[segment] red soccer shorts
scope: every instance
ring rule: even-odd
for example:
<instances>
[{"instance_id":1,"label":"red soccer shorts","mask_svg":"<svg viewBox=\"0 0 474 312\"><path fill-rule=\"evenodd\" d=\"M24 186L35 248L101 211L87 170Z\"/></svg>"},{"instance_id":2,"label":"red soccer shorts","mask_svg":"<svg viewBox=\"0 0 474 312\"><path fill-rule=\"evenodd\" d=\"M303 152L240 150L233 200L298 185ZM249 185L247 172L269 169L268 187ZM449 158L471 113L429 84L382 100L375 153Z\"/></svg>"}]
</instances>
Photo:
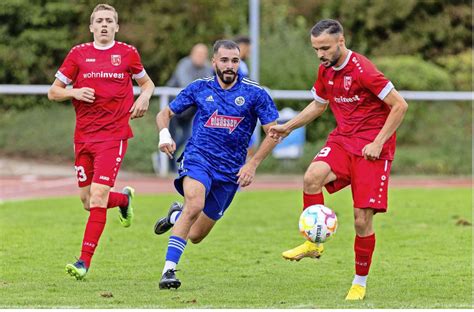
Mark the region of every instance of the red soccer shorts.
<instances>
[{"instance_id":1,"label":"red soccer shorts","mask_svg":"<svg viewBox=\"0 0 474 312\"><path fill-rule=\"evenodd\" d=\"M312 162L321 161L326 163L330 166L333 173L337 176L336 180L325 185L325 187L330 194L338 191L351 184L354 208L371 208L378 212L386 212L388 200L387 192L392 160L378 160L372 161L366 160L362 157L348 152L336 143L330 142L316 155Z\"/></svg>"},{"instance_id":2,"label":"red soccer shorts","mask_svg":"<svg viewBox=\"0 0 474 312\"><path fill-rule=\"evenodd\" d=\"M127 140L120 140L116 141L91 142L83 143L75 143L75 167L78 184L79 187L84 187L89 185L93 182L113 187L124 156L127 149Z\"/></svg>"}]
</instances>

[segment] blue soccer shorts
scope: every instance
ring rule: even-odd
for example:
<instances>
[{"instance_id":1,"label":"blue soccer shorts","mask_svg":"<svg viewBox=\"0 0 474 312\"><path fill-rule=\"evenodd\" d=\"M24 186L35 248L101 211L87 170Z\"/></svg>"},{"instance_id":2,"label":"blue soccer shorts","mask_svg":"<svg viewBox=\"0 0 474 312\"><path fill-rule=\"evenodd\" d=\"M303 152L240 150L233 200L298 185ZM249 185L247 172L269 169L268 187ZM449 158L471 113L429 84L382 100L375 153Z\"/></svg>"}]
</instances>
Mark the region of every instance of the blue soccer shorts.
<instances>
[{"instance_id":1,"label":"blue soccer shorts","mask_svg":"<svg viewBox=\"0 0 474 312\"><path fill-rule=\"evenodd\" d=\"M221 174L210 168L203 163L186 160L186 162L182 162L179 168L177 177L174 182L176 190L184 197L183 182L184 177L187 176L200 182L205 186L206 192L206 197L203 212L210 218L216 221L220 219L231 203L239 186L236 182L230 182L229 177Z\"/></svg>"}]
</instances>

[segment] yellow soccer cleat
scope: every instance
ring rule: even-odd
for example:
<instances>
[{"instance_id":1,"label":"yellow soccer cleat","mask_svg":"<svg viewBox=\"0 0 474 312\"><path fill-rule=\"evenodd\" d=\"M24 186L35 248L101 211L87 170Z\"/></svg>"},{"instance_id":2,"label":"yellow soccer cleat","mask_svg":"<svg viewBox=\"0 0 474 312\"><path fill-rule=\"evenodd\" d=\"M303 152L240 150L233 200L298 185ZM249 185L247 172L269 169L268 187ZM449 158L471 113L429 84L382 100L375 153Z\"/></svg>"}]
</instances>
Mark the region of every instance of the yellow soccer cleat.
<instances>
[{"instance_id":1,"label":"yellow soccer cleat","mask_svg":"<svg viewBox=\"0 0 474 312\"><path fill-rule=\"evenodd\" d=\"M345 299L346 300L363 300L365 296L366 292L366 287L357 284L353 284L350 289Z\"/></svg>"},{"instance_id":2,"label":"yellow soccer cleat","mask_svg":"<svg viewBox=\"0 0 474 312\"><path fill-rule=\"evenodd\" d=\"M292 249L286 251L282 253L283 258L293 261L294 260L298 261L305 257L315 258L317 259L320 257L324 250L323 244L321 243L319 244L313 243L309 241L305 241L304 243Z\"/></svg>"}]
</instances>

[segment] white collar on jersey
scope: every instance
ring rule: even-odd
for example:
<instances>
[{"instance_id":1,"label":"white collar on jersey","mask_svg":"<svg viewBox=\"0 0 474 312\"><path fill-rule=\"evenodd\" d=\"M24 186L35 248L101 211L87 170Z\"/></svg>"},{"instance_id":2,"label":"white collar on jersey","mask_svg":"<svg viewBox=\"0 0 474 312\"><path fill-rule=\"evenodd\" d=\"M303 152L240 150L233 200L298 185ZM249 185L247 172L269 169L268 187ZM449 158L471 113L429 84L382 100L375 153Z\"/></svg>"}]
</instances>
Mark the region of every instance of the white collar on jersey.
<instances>
[{"instance_id":1,"label":"white collar on jersey","mask_svg":"<svg viewBox=\"0 0 474 312\"><path fill-rule=\"evenodd\" d=\"M94 40L93 44L94 48L98 49L99 50L105 50L109 49L114 46L115 42L116 41L111 41L113 42L109 45L105 46L98 46L95 42Z\"/></svg>"},{"instance_id":2,"label":"white collar on jersey","mask_svg":"<svg viewBox=\"0 0 474 312\"><path fill-rule=\"evenodd\" d=\"M332 66L333 70L338 71L342 69L346 66L350 59L352 52L351 50L348 50L348 53L344 61L340 66L336 67Z\"/></svg>"}]
</instances>

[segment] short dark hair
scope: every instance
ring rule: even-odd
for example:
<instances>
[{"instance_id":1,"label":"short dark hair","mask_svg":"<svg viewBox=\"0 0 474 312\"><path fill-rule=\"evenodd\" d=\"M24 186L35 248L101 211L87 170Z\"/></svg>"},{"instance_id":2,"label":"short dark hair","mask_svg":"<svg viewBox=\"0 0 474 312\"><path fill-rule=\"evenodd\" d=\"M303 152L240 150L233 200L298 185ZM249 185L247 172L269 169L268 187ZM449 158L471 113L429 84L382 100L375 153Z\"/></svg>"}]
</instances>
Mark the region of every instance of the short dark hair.
<instances>
[{"instance_id":1,"label":"short dark hair","mask_svg":"<svg viewBox=\"0 0 474 312\"><path fill-rule=\"evenodd\" d=\"M241 43L245 44L250 45L251 42L249 37L247 36L237 36L236 38L235 36L234 42L238 43L236 44L241 44Z\"/></svg>"},{"instance_id":2,"label":"short dark hair","mask_svg":"<svg viewBox=\"0 0 474 312\"><path fill-rule=\"evenodd\" d=\"M343 28L341 24L336 20L330 19L324 19L315 24L311 30L311 34L313 37L317 37L323 33L325 32L329 34L343 34Z\"/></svg>"},{"instance_id":3,"label":"short dark hair","mask_svg":"<svg viewBox=\"0 0 474 312\"><path fill-rule=\"evenodd\" d=\"M223 47L230 50L235 49L239 50L240 53L240 49L237 43L231 40L219 40L215 42L213 48L213 54L216 54L221 47Z\"/></svg>"}]
</instances>

